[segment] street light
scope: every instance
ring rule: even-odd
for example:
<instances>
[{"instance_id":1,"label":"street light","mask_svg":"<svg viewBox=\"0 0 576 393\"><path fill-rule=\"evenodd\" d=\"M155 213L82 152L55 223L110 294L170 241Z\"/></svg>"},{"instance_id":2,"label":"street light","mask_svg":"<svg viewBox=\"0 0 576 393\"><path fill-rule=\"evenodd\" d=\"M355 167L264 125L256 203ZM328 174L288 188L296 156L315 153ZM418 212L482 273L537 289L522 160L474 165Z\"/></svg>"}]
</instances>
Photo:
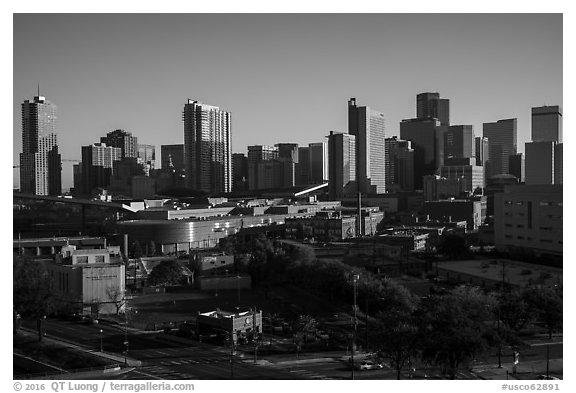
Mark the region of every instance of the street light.
<instances>
[{"instance_id":1,"label":"street light","mask_svg":"<svg viewBox=\"0 0 576 393\"><path fill-rule=\"evenodd\" d=\"M352 374L351 376L353 381L355 378L355 365L354 361L355 345L356 336L357 322L357 308L356 304L357 296L357 283L359 279L359 274L354 273L353 277L353 303L354 301L353 310L353 324L352 339L351 352Z\"/></svg>"},{"instance_id":2,"label":"street light","mask_svg":"<svg viewBox=\"0 0 576 393\"><path fill-rule=\"evenodd\" d=\"M101 329L99 330L100 336L100 352L103 352L103 330Z\"/></svg>"}]
</instances>

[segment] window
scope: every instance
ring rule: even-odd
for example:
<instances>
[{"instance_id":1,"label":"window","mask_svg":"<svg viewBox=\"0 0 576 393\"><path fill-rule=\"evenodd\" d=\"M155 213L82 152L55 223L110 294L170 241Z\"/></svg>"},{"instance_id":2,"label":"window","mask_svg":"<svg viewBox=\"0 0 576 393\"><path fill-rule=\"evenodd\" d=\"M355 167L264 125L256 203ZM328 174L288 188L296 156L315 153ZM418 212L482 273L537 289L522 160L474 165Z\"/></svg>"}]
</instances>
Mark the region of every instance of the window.
<instances>
[{"instance_id":1,"label":"window","mask_svg":"<svg viewBox=\"0 0 576 393\"><path fill-rule=\"evenodd\" d=\"M104 263L105 259L103 255L96 255L95 258L95 262L98 263Z\"/></svg>"},{"instance_id":2,"label":"window","mask_svg":"<svg viewBox=\"0 0 576 393\"><path fill-rule=\"evenodd\" d=\"M77 256L76 262L79 263L88 263L88 256Z\"/></svg>"}]
</instances>

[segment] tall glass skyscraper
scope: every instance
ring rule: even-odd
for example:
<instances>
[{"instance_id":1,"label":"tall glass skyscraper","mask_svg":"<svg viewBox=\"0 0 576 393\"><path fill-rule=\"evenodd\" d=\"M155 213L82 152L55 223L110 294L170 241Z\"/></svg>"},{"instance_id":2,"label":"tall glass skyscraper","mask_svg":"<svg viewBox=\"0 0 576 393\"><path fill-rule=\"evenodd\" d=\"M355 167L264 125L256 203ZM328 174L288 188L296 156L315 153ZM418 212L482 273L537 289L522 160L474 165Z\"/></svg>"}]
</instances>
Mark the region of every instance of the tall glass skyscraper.
<instances>
[{"instance_id":1,"label":"tall glass skyscraper","mask_svg":"<svg viewBox=\"0 0 576 393\"><path fill-rule=\"evenodd\" d=\"M512 119L505 119L490 123L483 123L483 136L488 138L489 150L489 171L488 178L496 175L509 173L509 156L517 154L517 118Z\"/></svg>"},{"instance_id":2,"label":"tall glass skyscraper","mask_svg":"<svg viewBox=\"0 0 576 393\"><path fill-rule=\"evenodd\" d=\"M385 119L383 113L373 110L367 106L357 107L355 98L351 98L348 103L349 134L356 136L356 167L357 173L356 177L360 192L370 194L382 194L386 192L385 173Z\"/></svg>"},{"instance_id":3,"label":"tall glass skyscraper","mask_svg":"<svg viewBox=\"0 0 576 393\"><path fill-rule=\"evenodd\" d=\"M23 150L20 156L20 191L24 193L30 193L38 195L59 195L61 191L61 157L58 151L57 136L55 131L56 127L56 106L38 94L33 101L27 100L22 103L22 138Z\"/></svg>"},{"instance_id":4,"label":"tall glass skyscraper","mask_svg":"<svg viewBox=\"0 0 576 393\"><path fill-rule=\"evenodd\" d=\"M230 192L232 187L231 131L231 113L220 110L217 106L207 105L195 100L188 99L183 111L184 131L184 155L186 174L186 187L212 194L225 193Z\"/></svg>"}]
</instances>

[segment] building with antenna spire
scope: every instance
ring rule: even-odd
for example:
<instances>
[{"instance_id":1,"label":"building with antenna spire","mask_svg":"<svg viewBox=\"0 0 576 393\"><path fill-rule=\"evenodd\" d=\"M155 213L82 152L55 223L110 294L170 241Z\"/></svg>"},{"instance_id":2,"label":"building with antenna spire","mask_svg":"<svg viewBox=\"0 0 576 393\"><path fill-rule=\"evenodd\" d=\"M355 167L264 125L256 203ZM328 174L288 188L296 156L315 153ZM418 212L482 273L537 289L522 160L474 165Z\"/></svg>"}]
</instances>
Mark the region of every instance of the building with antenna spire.
<instances>
[{"instance_id":1,"label":"building with antenna spire","mask_svg":"<svg viewBox=\"0 0 576 393\"><path fill-rule=\"evenodd\" d=\"M38 195L61 195L61 156L58 151L56 128L56 106L41 96L38 83L38 95L31 101L26 99L22 104L22 152L20 156L20 192Z\"/></svg>"}]
</instances>

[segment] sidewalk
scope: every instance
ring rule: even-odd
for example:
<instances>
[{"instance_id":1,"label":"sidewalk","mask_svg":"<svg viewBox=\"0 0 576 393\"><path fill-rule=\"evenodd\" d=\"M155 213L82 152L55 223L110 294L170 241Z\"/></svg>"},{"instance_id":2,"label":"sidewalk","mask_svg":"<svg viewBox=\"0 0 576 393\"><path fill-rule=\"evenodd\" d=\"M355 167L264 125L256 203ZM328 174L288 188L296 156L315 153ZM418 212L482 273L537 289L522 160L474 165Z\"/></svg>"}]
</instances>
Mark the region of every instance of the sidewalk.
<instances>
[{"instance_id":1,"label":"sidewalk","mask_svg":"<svg viewBox=\"0 0 576 393\"><path fill-rule=\"evenodd\" d=\"M499 368L497 364L485 365L474 367L471 371L483 379L499 380L514 379L537 379L538 376L546 374L546 360L536 360L532 361L520 362L516 368L516 373L514 373L513 366L512 364L506 364ZM563 359L550 359L549 364L549 370L551 375L563 375Z\"/></svg>"}]
</instances>

